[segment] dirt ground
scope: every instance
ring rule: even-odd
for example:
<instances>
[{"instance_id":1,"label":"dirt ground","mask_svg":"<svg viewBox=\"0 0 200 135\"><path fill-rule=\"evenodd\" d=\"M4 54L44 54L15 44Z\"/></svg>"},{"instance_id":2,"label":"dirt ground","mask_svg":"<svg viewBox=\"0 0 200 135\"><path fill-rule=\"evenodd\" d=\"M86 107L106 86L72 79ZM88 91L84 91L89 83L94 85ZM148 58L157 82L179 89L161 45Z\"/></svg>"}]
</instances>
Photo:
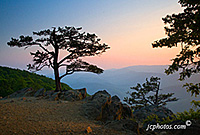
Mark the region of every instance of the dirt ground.
<instances>
[{"instance_id":1,"label":"dirt ground","mask_svg":"<svg viewBox=\"0 0 200 135\"><path fill-rule=\"evenodd\" d=\"M36 134L43 135L82 135L86 134L101 135L114 135L127 134L121 131L116 131L113 129L109 129L105 128L101 122L90 120L84 117L81 109L81 105L85 102L81 101L70 102L64 101L49 101L45 99L40 99L32 97L26 97L22 98L17 98L2 100L0 100L0 135L32 135Z\"/></svg>"}]
</instances>

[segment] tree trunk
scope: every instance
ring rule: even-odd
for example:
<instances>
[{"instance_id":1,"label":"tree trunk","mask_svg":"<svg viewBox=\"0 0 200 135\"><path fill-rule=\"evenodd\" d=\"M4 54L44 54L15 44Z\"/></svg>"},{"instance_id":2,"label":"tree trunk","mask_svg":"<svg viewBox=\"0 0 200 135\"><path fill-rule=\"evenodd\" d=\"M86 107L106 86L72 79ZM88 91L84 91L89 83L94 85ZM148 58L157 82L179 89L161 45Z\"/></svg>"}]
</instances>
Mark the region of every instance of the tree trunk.
<instances>
[{"instance_id":1,"label":"tree trunk","mask_svg":"<svg viewBox=\"0 0 200 135\"><path fill-rule=\"evenodd\" d=\"M55 51L54 58L53 66L54 64L54 70L55 80L56 88L55 92L61 91L61 85L59 75L59 69L58 60L59 48L56 41L55 29L54 28L53 35L53 39L55 44L54 47Z\"/></svg>"},{"instance_id":2,"label":"tree trunk","mask_svg":"<svg viewBox=\"0 0 200 135\"><path fill-rule=\"evenodd\" d=\"M156 91L155 98L155 105L158 106L158 93L160 89L160 82L158 82L157 86L158 86Z\"/></svg>"},{"instance_id":3,"label":"tree trunk","mask_svg":"<svg viewBox=\"0 0 200 135\"><path fill-rule=\"evenodd\" d=\"M55 51L54 62L54 70L55 80L56 88L55 92L61 91L61 85L59 75L59 71L58 58L58 49L59 48L55 47Z\"/></svg>"},{"instance_id":4,"label":"tree trunk","mask_svg":"<svg viewBox=\"0 0 200 135\"><path fill-rule=\"evenodd\" d=\"M61 91L61 85L59 77L59 73L58 66L56 63L54 66L54 70L55 80L56 88L55 92Z\"/></svg>"}]
</instances>

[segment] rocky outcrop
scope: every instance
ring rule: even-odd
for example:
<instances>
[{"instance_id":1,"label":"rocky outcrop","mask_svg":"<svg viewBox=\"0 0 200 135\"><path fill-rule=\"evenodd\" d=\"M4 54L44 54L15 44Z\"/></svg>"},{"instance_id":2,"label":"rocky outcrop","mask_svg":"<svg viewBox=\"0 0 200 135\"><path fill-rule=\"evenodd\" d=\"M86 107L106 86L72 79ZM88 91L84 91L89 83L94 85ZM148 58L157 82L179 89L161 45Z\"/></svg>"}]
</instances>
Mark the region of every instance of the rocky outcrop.
<instances>
[{"instance_id":1,"label":"rocky outcrop","mask_svg":"<svg viewBox=\"0 0 200 135\"><path fill-rule=\"evenodd\" d=\"M85 98L87 93L86 94L86 90L84 87L84 89L70 90L65 91L61 92L60 91L59 98L59 99L67 101L76 101L81 100Z\"/></svg>"},{"instance_id":2,"label":"rocky outcrop","mask_svg":"<svg viewBox=\"0 0 200 135\"><path fill-rule=\"evenodd\" d=\"M31 88L26 88L22 89L13 93L5 98L13 98L18 97L29 96L33 96L34 95L36 91Z\"/></svg>"},{"instance_id":3,"label":"rocky outcrop","mask_svg":"<svg viewBox=\"0 0 200 135\"><path fill-rule=\"evenodd\" d=\"M87 98L87 101L84 105L83 103L82 109L84 113L88 118L97 120L105 122L108 121L124 119L132 118L133 114L132 116L131 109L126 105L121 103L119 98L117 96L113 96L111 99L111 96L107 91L103 90L104 91L99 91L97 92L89 98Z\"/></svg>"},{"instance_id":4,"label":"rocky outcrop","mask_svg":"<svg viewBox=\"0 0 200 135\"><path fill-rule=\"evenodd\" d=\"M44 96L46 90L43 88L38 90L34 90L34 89L30 87L31 88L25 88L15 92L10 95L9 95L5 98L11 98L26 97L35 97Z\"/></svg>"},{"instance_id":5,"label":"rocky outcrop","mask_svg":"<svg viewBox=\"0 0 200 135\"><path fill-rule=\"evenodd\" d=\"M147 106L140 109L134 111L133 113L134 117L136 120L141 122L149 116L153 115L157 115L160 120L162 120L162 118L165 118L169 116L170 118L173 114L173 112L167 108L165 107L158 106L152 105L148 106Z\"/></svg>"},{"instance_id":6,"label":"rocky outcrop","mask_svg":"<svg viewBox=\"0 0 200 135\"><path fill-rule=\"evenodd\" d=\"M82 88L84 89L69 90L66 90L59 92L50 91L45 93L44 96L45 94L44 98L47 99L54 101L58 100L71 101L76 101L81 100L85 98L86 98L87 92L86 93L86 88Z\"/></svg>"},{"instance_id":7,"label":"rocky outcrop","mask_svg":"<svg viewBox=\"0 0 200 135\"><path fill-rule=\"evenodd\" d=\"M10 95L5 98L9 98L24 97L39 97L47 99L54 101L59 100L72 101L76 101L81 100L85 98L86 98L87 92L86 93L86 88L73 90L67 90L58 92L52 91L47 91L43 88L38 90L37 91L31 88L24 88L24 89L17 91Z\"/></svg>"},{"instance_id":8,"label":"rocky outcrop","mask_svg":"<svg viewBox=\"0 0 200 135\"><path fill-rule=\"evenodd\" d=\"M43 88L41 89L39 89L34 95L35 97L44 96L44 93L47 91Z\"/></svg>"},{"instance_id":9,"label":"rocky outcrop","mask_svg":"<svg viewBox=\"0 0 200 135\"><path fill-rule=\"evenodd\" d=\"M111 97L109 93L106 92L108 91L103 90L105 91L100 91L96 92L93 96L89 97L86 99L87 101L84 105L83 103L82 109L84 113L86 116L87 117L93 119L97 119L98 116L100 116L102 106L108 104L106 103L110 103L111 99Z\"/></svg>"}]
</instances>

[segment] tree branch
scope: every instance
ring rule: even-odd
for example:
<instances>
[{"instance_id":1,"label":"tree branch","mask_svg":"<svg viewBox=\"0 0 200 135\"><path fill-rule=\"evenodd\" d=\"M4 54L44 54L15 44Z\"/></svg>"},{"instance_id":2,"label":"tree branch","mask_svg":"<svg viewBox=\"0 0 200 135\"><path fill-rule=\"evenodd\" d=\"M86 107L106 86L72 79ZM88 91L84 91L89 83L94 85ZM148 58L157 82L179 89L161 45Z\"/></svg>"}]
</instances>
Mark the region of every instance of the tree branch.
<instances>
[{"instance_id":1,"label":"tree branch","mask_svg":"<svg viewBox=\"0 0 200 135\"><path fill-rule=\"evenodd\" d=\"M58 64L59 66L60 68L60 66L63 62L71 57L72 57L73 53L72 53L68 55L61 60L60 61Z\"/></svg>"}]
</instances>

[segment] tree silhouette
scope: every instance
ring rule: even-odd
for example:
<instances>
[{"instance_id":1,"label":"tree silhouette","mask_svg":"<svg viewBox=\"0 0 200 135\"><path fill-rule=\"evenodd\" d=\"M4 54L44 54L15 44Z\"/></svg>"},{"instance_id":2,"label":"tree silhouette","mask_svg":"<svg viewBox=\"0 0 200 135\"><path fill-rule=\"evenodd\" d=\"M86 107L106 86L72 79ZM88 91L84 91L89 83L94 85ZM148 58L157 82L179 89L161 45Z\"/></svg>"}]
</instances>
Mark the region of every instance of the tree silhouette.
<instances>
[{"instance_id":1,"label":"tree silhouette","mask_svg":"<svg viewBox=\"0 0 200 135\"><path fill-rule=\"evenodd\" d=\"M124 100L126 102L135 110L145 106L152 105L161 106L166 105L167 102L177 101L178 99L174 97L174 98L171 97L175 94L173 93L163 94L159 94L160 88L160 78L152 76L149 81L146 77L146 82L142 84L142 85L138 83L136 87L131 87L131 89L135 90L132 92L128 92L128 94L132 97L125 97Z\"/></svg>"},{"instance_id":2,"label":"tree silhouette","mask_svg":"<svg viewBox=\"0 0 200 135\"><path fill-rule=\"evenodd\" d=\"M37 71L41 70L45 67L49 67L53 68L55 77L56 89L55 91L60 91L61 89L60 80L67 75L77 72L83 71L96 73L99 74L103 72L103 69L84 61L80 59L82 57L99 55L106 51L110 47L104 43L101 45L100 40L97 35L83 32L81 32L82 28L69 27L65 26L66 27L61 27L44 30L37 32L33 32L34 37L28 36L20 36L19 39L12 38L7 44L12 47L16 46L19 47L25 47L25 49L32 46L37 46L40 48L35 52L30 53L33 57L34 63L27 65L29 70L33 70ZM63 50L67 52L67 55L60 60L59 57L60 50ZM65 73L61 75L59 73L59 68L65 67Z\"/></svg>"},{"instance_id":3,"label":"tree silhouette","mask_svg":"<svg viewBox=\"0 0 200 135\"><path fill-rule=\"evenodd\" d=\"M168 37L155 41L151 44L154 48L159 47L166 47L170 48L172 47L176 47L179 45L181 46L181 50L179 54L175 56L177 57L173 59L172 58L172 63L165 72L167 75L172 74L177 71L181 70L179 80L183 80L190 77L194 74L200 73L200 11L199 13L200 5L200 1L198 0L179 0L179 2L184 9L184 12L176 14L168 15L164 18L163 19L163 20L166 25L164 29ZM195 84L191 83L186 83L188 84L184 85L187 89L187 91L192 93L192 95L195 94L195 96L199 95L200 91L200 83Z\"/></svg>"}]
</instances>

